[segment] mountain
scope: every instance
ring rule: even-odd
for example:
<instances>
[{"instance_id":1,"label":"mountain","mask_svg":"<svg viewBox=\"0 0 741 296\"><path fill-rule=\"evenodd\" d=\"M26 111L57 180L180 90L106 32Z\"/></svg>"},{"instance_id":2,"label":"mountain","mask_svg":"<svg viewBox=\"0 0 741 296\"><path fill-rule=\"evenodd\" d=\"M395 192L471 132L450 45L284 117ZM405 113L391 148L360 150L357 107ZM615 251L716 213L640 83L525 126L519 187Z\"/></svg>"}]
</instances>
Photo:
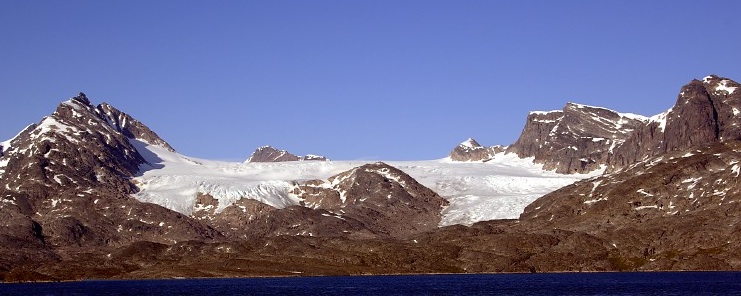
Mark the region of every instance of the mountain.
<instances>
[{"instance_id":1,"label":"mountain","mask_svg":"<svg viewBox=\"0 0 741 296\"><path fill-rule=\"evenodd\" d=\"M153 133L125 114L106 105L93 106L83 93L59 105L54 113L28 128L9 141L1 160L2 170L0 177L0 239L3 243L1 255L9 263L35 252L47 253L53 249L56 253L52 257L63 256L77 248L114 248L137 241L168 242L183 240L209 240L220 236L211 227L160 206L138 202L130 195L138 190L131 180L146 162L131 142L150 141L169 147ZM20 242L32 247L16 248ZM128 139L127 134L138 137Z\"/></svg>"},{"instance_id":2,"label":"mountain","mask_svg":"<svg viewBox=\"0 0 741 296\"><path fill-rule=\"evenodd\" d=\"M326 180L319 180L309 181L297 187L294 192L301 200L301 204L309 208L324 209L345 217L350 217L361 222L371 231L393 237L403 237L437 228L442 216L441 211L450 203L433 191L422 185L405 173L384 163L381 162L358 167L346 172L333 176Z\"/></svg>"},{"instance_id":3,"label":"mountain","mask_svg":"<svg viewBox=\"0 0 741 296\"><path fill-rule=\"evenodd\" d=\"M291 193L298 198L300 204L283 207L276 207L248 198L241 198L217 213L219 201L208 194L199 194L194 207L193 216L213 221L213 225L228 236L240 238L270 237L283 235L321 237L379 238L402 237L437 228L441 220L441 210L449 203L430 189L425 187L403 172L384 163L375 163L360 166L333 176L325 180L310 180L301 182L294 187Z\"/></svg>"},{"instance_id":4,"label":"mountain","mask_svg":"<svg viewBox=\"0 0 741 296\"><path fill-rule=\"evenodd\" d=\"M507 153L514 153L523 158L534 157L534 162L543 164L545 170L554 170L560 173L583 173L599 169L607 164L610 154L615 147L623 143L635 129L642 126L648 119L642 116L628 113L620 113L607 109L572 103L568 103L562 110L546 112L532 112L528 115L526 123L521 135L518 140L507 148Z\"/></svg>"},{"instance_id":5,"label":"mountain","mask_svg":"<svg viewBox=\"0 0 741 296\"><path fill-rule=\"evenodd\" d=\"M498 146L485 147L479 144L476 140L469 138L454 148L449 155L449 158L454 161L488 161L494 158L494 155L505 151L506 147Z\"/></svg>"},{"instance_id":6,"label":"mountain","mask_svg":"<svg viewBox=\"0 0 741 296\"><path fill-rule=\"evenodd\" d=\"M732 80L714 75L710 75L701 80L696 79L682 87L674 106L665 112L653 117L628 137L623 144L615 148L609 162L609 170L615 170L646 159L672 151L678 151L705 144L741 139L741 120L738 116L741 112L741 91L737 91L739 84Z\"/></svg>"},{"instance_id":7,"label":"mountain","mask_svg":"<svg viewBox=\"0 0 741 296\"><path fill-rule=\"evenodd\" d=\"M328 160L326 157L322 156L315 155L297 156L288 152L285 150L279 150L270 146L263 146L256 149L251 155L246 162L248 163L261 162L273 162L296 161L324 161Z\"/></svg>"},{"instance_id":8,"label":"mountain","mask_svg":"<svg viewBox=\"0 0 741 296\"><path fill-rule=\"evenodd\" d=\"M665 113L655 116L633 132L624 143L615 149L609 162L610 168L605 174L577 182L548 194L528 205L519 220L533 231L559 229L589 234L595 242L607 247L602 250L611 253L613 264L623 269L655 270L674 269L741 269L736 251L741 245L737 235L741 227L741 194L738 183L741 144L736 117L741 99L736 90L739 83L716 76L709 76L701 80L694 80L682 87L676 104Z\"/></svg>"},{"instance_id":9,"label":"mountain","mask_svg":"<svg viewBox=\"0 0 741 296\"><path fill-rule=\"evenodd\" d=\"M741 108L737 82L717 76L709 76L683 86L674 106L661 115L646 117L572 103L557 111L530 113L520 138L508 147L484 147L471 138L457 146L446 159L410 162L297 161L230 163L184 157L143 124L106 103L94 107L83 93L61 104L54 113L0 145L0 276L4 281L109 278L141 278L291 275L577 271L734 270L741 269L739 199L741 189L735 182L741 170L741 141L736 116ZM265 159L293 158L285 151L264 148Z\"/></svg>"}]
</instances>

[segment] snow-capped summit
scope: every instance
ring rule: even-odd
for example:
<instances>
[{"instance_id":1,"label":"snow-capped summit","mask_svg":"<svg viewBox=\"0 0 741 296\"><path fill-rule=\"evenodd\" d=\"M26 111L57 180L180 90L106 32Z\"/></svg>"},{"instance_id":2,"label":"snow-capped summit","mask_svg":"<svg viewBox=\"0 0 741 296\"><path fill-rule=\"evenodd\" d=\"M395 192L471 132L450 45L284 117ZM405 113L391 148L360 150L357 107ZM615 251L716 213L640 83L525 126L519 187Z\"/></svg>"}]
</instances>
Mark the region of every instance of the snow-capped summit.
<instances>
[{"instance_id":1,"label":"snow-capped summit","mask_svg":"<svg viewBox=\"0 0 741 296\"><path fill-rule=\"evenodd\" d=\"M329 159L323 156L314 155L310 154L305 156L298 156L291 153L285 150L280 150L275 148L271 146L264 146L257 148L245 162L245 163L264 162L273 162L296 161L325 161Z\"/></svg>"},{"instance_id":2,"label":"snow-capped summit","mask_svg":"<svg viewBox=\"0 0 741 296\"><path fill-rule=\"evenodd\" d=\"M500 153L505 151L505 147L499 146L484 147L472 138L468 138L453 149L449 155L450 160L455 161L487 161L493 158L495 154Z\"/></svg>"},{"instance_id":3,"label":"snow-capped summit","mask_svg":"<svg viewBox=\"0 0 741 296\"><path fill-rule=\"evenodd\" d=\"M459 146L464 148L473 149L483 148L479 143L472 138L468 138L468 139L461 143Z\"/></svg>"},{"instance_id":4,"label":"snow-capped summit","mask_svg":"<svg viewBox=\"0 0 741 296\"><path fill-rule=\"evenodd\" d=\"M2 194L0 207L3 217L14 216L24 218L7 221L6 225L11 233L3 232L2 235L28 237L27 232L33 232L33 225L38 225L36 232L42 232L34 236L51 245L87 245L124 243L133 239L165 242L172 239L202 239L216 234L213 230L178 216L179 214L156 205L138 202L130 196L139 189L131 180L140 172L140 166L148 162L133 143L139 139L161 144L165 143L153 133L139 133L148 129L129 116L110 107L94 106L83 92L79 95L61 103L53 114L42 119L38 124L32 125L4 144L4 152L0 159L1 165L0 183ZM116 114L118 118L125 119L130 124L120 125L111 124L116 120L109 114ZM110 111L107 115L103 110ZM137 237L131 236L132 231Z\"/></svg>"}]
</instances>

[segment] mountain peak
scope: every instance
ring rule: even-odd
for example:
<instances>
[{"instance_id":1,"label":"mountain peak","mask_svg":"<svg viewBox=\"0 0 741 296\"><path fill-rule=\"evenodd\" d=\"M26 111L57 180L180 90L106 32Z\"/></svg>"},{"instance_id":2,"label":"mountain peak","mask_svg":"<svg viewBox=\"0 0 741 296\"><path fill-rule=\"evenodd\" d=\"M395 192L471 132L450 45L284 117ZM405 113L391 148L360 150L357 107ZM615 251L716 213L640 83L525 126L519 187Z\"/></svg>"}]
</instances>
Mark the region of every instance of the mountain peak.
<instances>
[{"instance_id":1,"label":"mountain peak","mask_svg":"<svg viewBox=\"0 0 741 296\"><path fill-rule=\"evenodd\" d=\"M520 157L535 157L534 162L543 164L545 170L555 170L559 173L585 173L602 168L607 162L612 148L626 139L632 131L638 128L648 121L646 117L629 113L619 113L610 109L569 102L561 111L543 112L530 112L521 135L515 143L508 147L507 152L514 152Z\"/></svg>"},{"instance_id":2,"label":"mountain peak","mask_svg":"<svg viewBox=\"0 0 741 296\"><path fill-rule=\"evenodd\" d=\"M273 147L269 145L265 145L260 147L255 150L247 160L246 163L259 162L274 162L297 161L324 161L328 160L326 157L317 155L310 154L305 156L298 156L291 153L285 150L280 150Z\"/></svg>"},{"instance_id":3,"label":"mountain peak","mask_svg":"<svg viewBox=\"0 0 741 296\"><path fill-rule=\"evenodd\" d=\"M470 149L483 148L477 141L472 138L469 138L458 145L461 147Z\"/></svg>"},{"instance_id":4,"label":"mountain peak","mask_svg":"<svg viewBox=\"0 0 741 296\"><path fill-rule=\"evenodd\" d=\"M472 138L468 138L453 149L449 155L449 158L453 161L487 161L492 159L494 155L505 151L505 147L499 146L484 147Z\"/></svg>"},{"instance_id":5,"label":"mountain peak","mask_svg":"<svg viewBox=\"0 0 741 296\"><path fill-rule=\"evenodd\" d=\"M78 95L70 99L73 101L76 101L88 106L92 106L92 105L90 101L85 94L86 93L80 92Z\"/></svg>"},{"instance_id":6,"label":"mountain peak","mask_svg":"<svg viewBox=\"0 0 741 296\"><path fill-rule=\"evenodd\" d=\"M717 75L713 74L703 78L702 83L709 93L716 93L720 94L731 95L738 89L740 85L736 82L727 78L721 77Z\"/></svg>"}]
</instances>

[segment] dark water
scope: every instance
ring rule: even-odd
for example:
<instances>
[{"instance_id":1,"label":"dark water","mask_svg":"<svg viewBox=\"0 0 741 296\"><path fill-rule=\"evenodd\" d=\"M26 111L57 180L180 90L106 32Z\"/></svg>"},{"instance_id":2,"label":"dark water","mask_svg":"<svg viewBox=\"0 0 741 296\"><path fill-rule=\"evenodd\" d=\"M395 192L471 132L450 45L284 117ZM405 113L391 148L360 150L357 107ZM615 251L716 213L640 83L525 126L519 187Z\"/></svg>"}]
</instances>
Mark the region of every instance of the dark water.
<instances>
[{"instance_id":1,"label":"dark water","mask_svg":"<svg viewBox=\"0 0 741 296\"><path fill-rule=\"evenodd\" d=\"M230 279L141 280L131 281L95 281L56 283L16 284L0 284L0 295L166 295L375 295L741 295L741 272L678 272L674 273L588 273L532 274L464 275L373 276Z\"/></svg>"}]
</instances>

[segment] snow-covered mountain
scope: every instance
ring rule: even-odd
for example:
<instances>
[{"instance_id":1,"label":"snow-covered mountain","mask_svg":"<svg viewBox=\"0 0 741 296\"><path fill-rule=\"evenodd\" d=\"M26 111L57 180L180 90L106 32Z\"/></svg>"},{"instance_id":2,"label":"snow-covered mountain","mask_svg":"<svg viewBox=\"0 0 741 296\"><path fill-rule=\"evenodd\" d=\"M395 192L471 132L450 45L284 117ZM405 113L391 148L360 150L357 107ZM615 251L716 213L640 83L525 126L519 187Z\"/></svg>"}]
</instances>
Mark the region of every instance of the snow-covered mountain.
<instances>
[{"instance_id":1,"label":"snow-covered mountain","mask_svg":"<svg viewBox=\"0 0 741 296\"><path fill-rule=\"evenodd\" d=\"M521 137L513 145L484 147L471 138L456 146L448 158L424 161L341 161L221 162L183 156L139 121L107 104L92 105L83 93L59 105L54 113L20 132L12 139L0 143L0 276L47 280L85 278L102 274L141 277L140 270L149 270L154 277L181 276L245 275L240 268L248 268L250 274L287 275L297 267L318 270L317 274L333 274L338 267L351 274L371 272L489 272L508 271L741 269L738 233L741 225L738 179L741 156L741 94L738 83L715 75L683 86L675 105L666 112L652 117L621 113L602 108L570 103L563 110L530 113ZM270 161L303 159L279 149L264 147L252 155Z\"/></svg>"},{"instance_id":2,"label":"snow-covered mountain","mask_svg":"<svg viewBox=\"0 0 741 296\"><path fill-rule=\"evenodd\" d=\"M496 146L485 147L481 145L475 140L472 138L468 138L467 140L461 143L453 149L449 155L450 160L455 161L488 161L494 158L498 154L505 151L506 147Z\"/></svg>"},{"instance_id":3,"label":"snow-covered mountain","mask_svg":"<svg viewBox=\"0 0 741 296\"><path fill-rule=\"evenodd\" d=\"M24 241L31 245L56 246L82 245L89 246L112 246L143 240L158 242L170 242L174 240L213 238L219 234L208 226L189 219L182 219L183 215L152 204L141 203L130 196L138 190L131 180L147 162L134 144L148 141L166 151L174 151L153 132L129 116L105 104L95 107L83 93L60 104L54 113L44 118L37 124L31 125L11 140L3 142L3 155L0 159L0 215L3 227L0 236L8 242Z\"/></svg>"},{"instance_id":4,"label":"snow-covered mountain","mask_svg":"<svg viewBox=\"0 0 741 296\"><path fill-rule=\"evenodd\" d=\"M256 149L250 156L246 161L247 163L256 162L274 162L297 161L324 161L328 160L325 156L314 155L310 154L305 156L298 156L291 153L285 150L280 150L275 148L271 146L263 146Z\"/></svg>"}]
</instances>

